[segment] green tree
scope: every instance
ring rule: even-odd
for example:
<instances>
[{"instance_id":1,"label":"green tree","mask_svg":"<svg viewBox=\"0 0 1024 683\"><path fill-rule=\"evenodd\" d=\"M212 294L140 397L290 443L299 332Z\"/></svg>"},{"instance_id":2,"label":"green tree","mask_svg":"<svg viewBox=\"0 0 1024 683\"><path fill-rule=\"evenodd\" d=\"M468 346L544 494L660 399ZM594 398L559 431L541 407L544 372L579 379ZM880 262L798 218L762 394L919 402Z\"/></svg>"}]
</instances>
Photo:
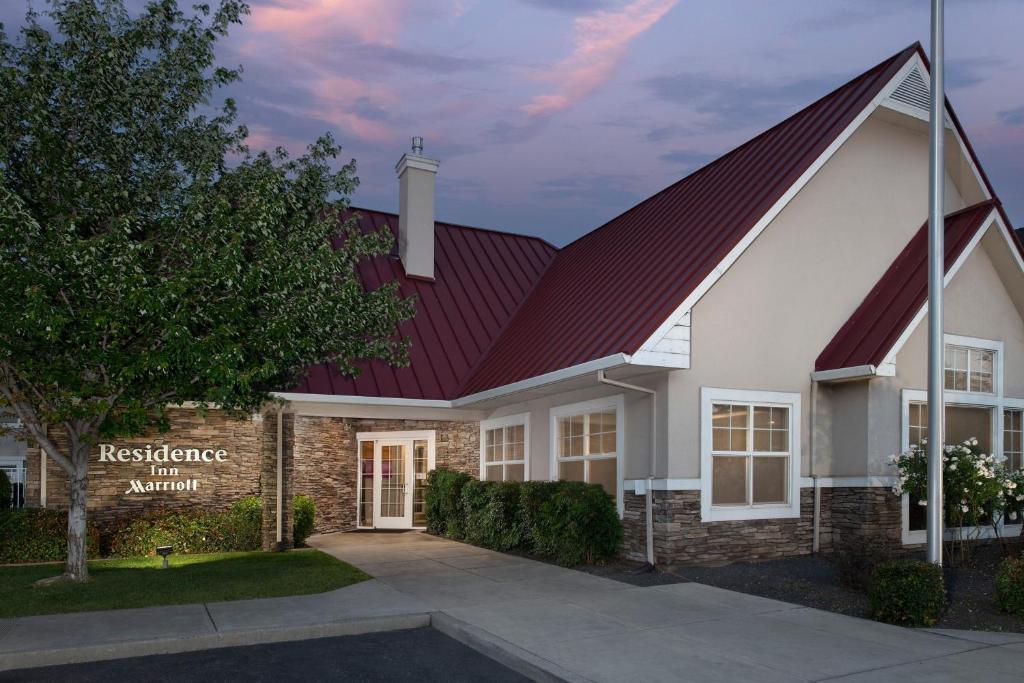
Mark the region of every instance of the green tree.
<instances>
[{"instance_id":1,"label":"green tree","mask_svg":"<svg viewBox=\"0 0 1024 683\"><path fill-rule=\"evenodd\" d=\"M157 0L131 15L120 0L51 0L44 15L29 11L17 40L0 30L0 318L0 404L13 408L29 434L70 477L69 549L63 578L79 581L88 579L85 551L87 480L90 452L101 438L139 433L150 426L166 426L165 406L191 401L245 415L261 409L274 391L292 386L307 367L326 361L352 373L358 360L372 358L403 363L408 342L397 335L397 324L413 314L413 301L399 297L395 282L368 292L355 272L360 260L389 251L392 238L386 231L362 234L352 221L338 221L337 212L356 185L354 162L338 167L339 149L329 135L316 140L299 159L282 152L250 154L231 99L213 104L214 92L239 78L239 70L216 66L214 45L249 12L242 0L222 0L217 8L199 5L186 13L172 0ZM48 426L64 433L66 440L52 439Z\"/></svg>"}]
</instances>

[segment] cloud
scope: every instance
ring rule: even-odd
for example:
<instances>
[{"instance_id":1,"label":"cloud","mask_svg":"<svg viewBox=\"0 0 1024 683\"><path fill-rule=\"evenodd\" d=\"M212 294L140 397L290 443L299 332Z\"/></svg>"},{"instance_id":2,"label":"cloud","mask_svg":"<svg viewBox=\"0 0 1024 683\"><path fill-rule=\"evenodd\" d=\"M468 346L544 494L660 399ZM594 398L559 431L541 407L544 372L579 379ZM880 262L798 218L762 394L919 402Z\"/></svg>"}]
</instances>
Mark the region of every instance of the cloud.
<instances>
[{"instance_id":1,"label":"cloud","mask_svg":"<svg viewBox=\"0 0 1024 683\"><path fill-rule=\"evenodd\" d=\"M384 2L377 0L279 0L275 2L262 2L253 6L250 25L254 30L285 34L291 43L305 43L326 36L336 36L340 29L367 42L390 44L395 40L400 29L403 17L410 8L410 0L391 0Z\"/></svg>"},{"instance_id":2,"label":"cloud","mask_svg":"<svg viewBox=\"0 0 1024 683\"><path fill-rule=\"evenodd\" d=\"M607 8L612 4L611 0L519 0L525 4L539 8L549 10L554 10L573 13L584 11L590 12Z\"/></svg>"},{"instance_id":3,"label":"cloud","mask_svg":"<svg viewBox=\"0 0 1024 683\"><path fill-rule=\"evenodd\" d=\"M583 173L542 182L534 194L538 198L545 201L559 203L567 202L575 203L583 201L593 206L609 207L621 211L636 203L641 198L637 192L630 188L640 180L637 176L626 174L615 174Z\"/></svg>"},{"instance_id":4,"label":"cloud","mask_svg":"<svg viewBox=\"0 0 1024 683\"><path fill-rule=\"evenodd\" d=\"M947 59L945 63L946 68L945 77L947 89L955 89L966 88L988 80L989 76L989 71L1004 65L1007 60L987 57L971 58Z\"/></svg>"},{"instance_id":5,"label":"cloud","mask_svg":"<svg viewBox=\"0 0 1024 683\"><path fill-rule=\"evenodd\" d=\"M685 169L700 167L714 159L716 155L690 150L675 150L661 154L658 158L663 161L681 166Z\"/></svg>"},{"instance_id":6,"label":"cloud","mask_svg":"<svg viewBox=\"0 0 1024 683\"><path fill-rule=\"evenodd\" d=\"M661 142L675 138L685 134L690 131L685 127L674 124L656 127L644 133L644 140L651 142Z\"/></svg>"},{"instance_id":7,"label":"cloud","mask_svg":"<svg viewBox=\"0 0 1024 683\"><path fill-rule=\"evenodd\" d=\"M732 130L775 122L822 96L843 81L846 77L825 76L803 79L780 85L772 85L757 81L744 81L727 78L715 78L702 73L685 72L672 75L649 78L643 83L653 95L665 102L687 106L706 117L704 125L719 130ZM658 129L648 134L648 140L655 141L650 138ZM663 133L669 137L670 129L666 128Z\"/></svg>"},{"instance_id":8,"label":"cloud","mask_svg":"<svg viewBox=\"0 0 1024 683\"><path fill-rule=\"evenodd\" d=\"M1001 121L1007 125L1016 126L1024 125L1024 106L1020 106L1012 109L1000 111L998 112L998 116Z\"/></svg>"},{"instance_id":9,"label":"cloud","mask_svg":"<svg viewBox=\"0 0 1024 683\"><path fill-rule=\"evenodd\" d=\"M635 0L618 10L602 10L575 18L573 26L574 49L570 55L546 71L545 79L558 84L557 90L538 95L520 108L529 117L549 117L574 105L609 78L618 64L626 55L631 42L654 25L676 4L678 0Z\"/></svg>"}]
</instances>

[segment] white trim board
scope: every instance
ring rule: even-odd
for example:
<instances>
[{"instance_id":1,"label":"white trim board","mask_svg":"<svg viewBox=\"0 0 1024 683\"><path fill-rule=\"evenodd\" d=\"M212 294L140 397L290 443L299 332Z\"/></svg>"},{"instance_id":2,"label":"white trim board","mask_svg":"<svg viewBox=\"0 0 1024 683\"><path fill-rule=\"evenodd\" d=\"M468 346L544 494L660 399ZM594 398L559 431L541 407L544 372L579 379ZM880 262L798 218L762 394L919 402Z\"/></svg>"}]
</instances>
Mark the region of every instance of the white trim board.
<instances>
[{"instance_id":1,"label":"white trim board","mask_svg":"<svg viewBox=\"0 0 1024 683\"><path fill-rule=\"evenodd\" d=\"M897 477L877 475L870 476L818 477L818 488L844 488L848 487L865 488L890 488L896 484ZM663 478L651 480L651 491L701 491L701 478ZM647 479L626 479L624 485L626 490L639 494L647 493ZM814 477L800 477L800 489L814 488Z\"/></svg>"}]
</instances>

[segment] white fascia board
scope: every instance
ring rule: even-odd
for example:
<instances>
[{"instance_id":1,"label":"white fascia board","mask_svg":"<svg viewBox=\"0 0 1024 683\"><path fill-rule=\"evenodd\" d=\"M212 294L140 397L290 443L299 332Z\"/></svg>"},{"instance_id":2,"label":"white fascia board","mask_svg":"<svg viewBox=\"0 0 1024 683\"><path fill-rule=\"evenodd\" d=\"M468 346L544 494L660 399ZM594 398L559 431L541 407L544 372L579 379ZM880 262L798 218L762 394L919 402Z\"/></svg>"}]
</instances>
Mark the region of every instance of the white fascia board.
<instances>
[{"instance_id":1,"label":"white fascia board","mask_svg":"<svg viewBox=\"0 0 1024 683\"><path fill-rule=\"evenodd\" d=\"M598 370L631 364L631 355L619 353L608 356L522 380L458 398L451 402L452 407L460 407L532 389L590 373L594 373Z\"/></svg>"},{"instance_id":2,"label":"white fascia board","mask_svg":"<svg viewBox=\"0 0 1024 683\"><path fill-rule=\"evenodd\" d=\"M641 350L631 356L631 364L678 369L685 369L690 367L688 354L675 354Z\"/></svg>"},{"instance_id":3,"label":"white fascia board","mask_svg":"<svg viewBox=\"0 0 1024 683\"><path fill-rule=\"evenodd\" d=\"M973 174L986 199L991 199L992 195L987 185L984 181L972 155L968 151L966 144L956 126L952 125L953 118L953 114L947 102L944 101L944 110L946 117L947 127L951 128L958 142L961 153L970 165ZM931 88L931 76L930 72L924 63L919 54L915 53L910 61L911 64L917 65L926 84Z\"/></svg>"},{"instance_id":4,"label":"white fascia board","mask_svg":"<svg viewBox=\"0 0 1024 683\"><path fill-rule=\"evenodd\" d=\"M418 399L383 397L370 397L362 396L280 392L273 392L272 396L291 402L299 402L360 405L367 406L389 406L435 408L453 408L453 402L448 400Z\"/></svg>"},{"instance_id":5,"label":"white fascia board","mask_svg":"<svg viewBox=\"0 0 1024 683\"><path fill-rule=\"evenodd\" d=\"M947 288L954 277L980 243L983 237L994 224L1002 229L1008 242L1008 246L1016 256L1017 262L1024 272L1024 263L1006 232L1007 229L998 211L994 207L989 216L984 219L984 225L978 230L959 256L947 271L944 277L943 289ZM927 314L928 304L926 300L907 327L903 331L884 358L883 363L895 366L896 357Z\"/></svg>"},{"instance_id":6,"label":"white fascia board","mask_svg":"<svg viewBox=\"0 0 1024 683\"><path fill-rule=\"evenodd\" d=\"M920 61L919 56L915 53L853 120L847 127L805 171L734 247L641 346L641 350L653 347L673 326L677 324L689 313L695 305L790 202L903 80L906 76Z\"/></svg>"},{"instance_id":7,"label":"white fascia board","mask_svg":"<svg viewBox=\"0 0 1024 683\"><path fill-rule=\"evenodd\" d=\"M878 374L878 367L870 365L852 366L848 367L812 372L810 377L817 382L834 382L872 377Z\"/></svg>"}]
</instances>

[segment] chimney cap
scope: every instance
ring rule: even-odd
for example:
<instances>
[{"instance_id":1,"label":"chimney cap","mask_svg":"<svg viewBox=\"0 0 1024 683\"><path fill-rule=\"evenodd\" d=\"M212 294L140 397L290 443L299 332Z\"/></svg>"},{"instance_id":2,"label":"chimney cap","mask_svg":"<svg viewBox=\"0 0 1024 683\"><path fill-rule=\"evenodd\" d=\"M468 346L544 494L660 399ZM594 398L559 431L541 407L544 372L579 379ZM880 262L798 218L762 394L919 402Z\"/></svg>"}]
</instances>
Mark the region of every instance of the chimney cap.
<instances>
[{"instance_id":1,"label":"chimney cap","mask_svg":"<svg viewBox=\"0 0 1024 683\"><path fill-rule=\"evenodd\" d=\"M416 155L422 155L423 151L423 136L413 136L412 139L412 153Z\"/></svg>"}]
</instances>

